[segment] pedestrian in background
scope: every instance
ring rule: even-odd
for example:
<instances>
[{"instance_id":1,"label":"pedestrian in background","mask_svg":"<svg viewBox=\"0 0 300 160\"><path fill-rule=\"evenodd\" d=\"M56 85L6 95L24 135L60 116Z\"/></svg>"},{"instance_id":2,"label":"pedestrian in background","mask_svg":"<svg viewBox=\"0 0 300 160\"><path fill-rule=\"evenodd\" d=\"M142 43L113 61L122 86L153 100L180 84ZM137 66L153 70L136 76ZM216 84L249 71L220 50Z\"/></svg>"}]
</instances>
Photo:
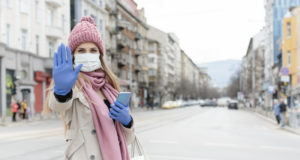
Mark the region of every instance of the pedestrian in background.
<instances>
[{"instance_id":1,"label":"pedestrian in background","mask_svg":"<svg viewBox=\"0 0 300 160\"><path fill-rule=\"evenodd\" d=\"M279 105L280 105L277 99L274 99L274 107L273 105L275 115L276 117L277 123L280 124L280 110Z\"/></svg>"},{"instance_id":2,"label":"pedestrian in background","mask_svg":"<svg viewBox=\"0 0 300 160\"><path fill-rule=\"evenodd\" d=\"M282 125L280 126L284 127L285 125L285 115L287 108L286 103L285 105L284 100L282 97L280 100L280 106L279 104L280 112L280 116Z\"/></svg>"},{"instance_id":3,"label":"pedestrian in background","mask_svg":"<svg viewBox=\"0 0 300 160\"><path fill-rule=\"evenodd\" d=\"M30 116L31 112L30 107L27 107L26 110L27 119L30 121Z\"/></svg>"},{"instance_id":4,"label":"pedestrian in background","mask_svg":"<svg viewBox=\"0 0 300 160\"><path fill-rule=\"evenodd\" d=\"M26 99L24 99L21 104L21 108L22 118L25 119L26 119L26 112L27 106Z\"/></svg>"},{"instance_id":5,"label":"pedestrian in background","mask_svg":"<svg viewBox=\"0 0 300 160\"><path fill-rule=\"evenodd\" d=\"M21 106L20 99L19 101L18 99L16 104L18 105L18 110L17 111L18 115L18 119L21 119Z\"/></svg>"},{"instance_id":6,"label":"pedestrian in background","mask_svg":"<svg viewBox=\"0 0 300 160\"><path fill-rule=\"evenodd\" d=\"M16 122L16 115L18 111L18 106L15 100L12 100L11 104L10 105L12 109L12 121L15 122Z\"/></svg>"}]
</instances>

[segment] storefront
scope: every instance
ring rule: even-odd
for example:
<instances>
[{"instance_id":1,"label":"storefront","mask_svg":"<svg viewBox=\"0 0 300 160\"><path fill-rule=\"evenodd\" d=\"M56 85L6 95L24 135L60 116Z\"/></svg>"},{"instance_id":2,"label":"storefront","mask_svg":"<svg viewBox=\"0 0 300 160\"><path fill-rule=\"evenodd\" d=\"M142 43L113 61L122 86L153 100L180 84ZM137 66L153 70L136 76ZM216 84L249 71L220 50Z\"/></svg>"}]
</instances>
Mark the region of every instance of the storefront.
<instances>
[{"instance_id":1,"label":"storefront","mask_svg":"<svg viewBox=\"0 0 300 160\"><path fill-rule=\"evenodd\" d=\"M49 85L51 81L53 64L52 58L46 58L38 56L32 53L10 48L4 44L0 42L0 57L1 61L0 66L0 87L1 91L0 96L1 107L0 109L1 117L1 121L5 122L7 116L11 116L11 111L10 104L12 99L21 101L26 99L27 103L30 108L31 112L31 116L41 113L45 101L46 93L46 89Z\"/></svg>"}]
</instances>

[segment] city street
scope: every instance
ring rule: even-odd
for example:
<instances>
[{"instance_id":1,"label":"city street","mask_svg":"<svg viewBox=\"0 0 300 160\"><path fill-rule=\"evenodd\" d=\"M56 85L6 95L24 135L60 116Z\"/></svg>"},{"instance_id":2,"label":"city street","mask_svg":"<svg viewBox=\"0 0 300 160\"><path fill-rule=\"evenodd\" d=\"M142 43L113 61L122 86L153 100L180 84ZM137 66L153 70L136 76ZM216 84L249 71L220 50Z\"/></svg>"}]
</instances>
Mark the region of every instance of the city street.
<instances>
[{"instance_id":1,"label":"city street","mask_svg":"<svg viewBox=\"0 0 300 160\"><path fill-rule=\"evenodd\" d=\"M300 154L300 136L280 129L280 127L267 122L251 113L241 110L229 110L223 107L210 107L202 108L198 106L187 107L169 110L160 110L136 112L132 114L135 121L136 131L143 145L146 152L151 160L251 160L299 160ZM0 160L61 160L66 142L63 136L63 125L61 120L42 121L34 122L23 125L7 127L0 127Z\"/></svg>"}]
</instances>

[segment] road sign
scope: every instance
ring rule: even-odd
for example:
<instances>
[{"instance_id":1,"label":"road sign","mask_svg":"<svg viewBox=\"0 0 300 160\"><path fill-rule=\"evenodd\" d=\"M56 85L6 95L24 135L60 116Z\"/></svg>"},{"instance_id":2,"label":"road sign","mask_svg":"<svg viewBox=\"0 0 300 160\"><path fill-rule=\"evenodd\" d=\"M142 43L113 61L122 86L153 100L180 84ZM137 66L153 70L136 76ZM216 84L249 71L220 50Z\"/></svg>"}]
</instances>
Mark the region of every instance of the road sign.
<instances>
[{"instance_id":1,"label":"road sign","mask_svg":"<svg viewBox=\"0 0 300 160\"><path fill-rule=\"evenodd\" d=\"M281 82L289 82L290 80L290 76L281 76L280 79L281 77Z\"/></svg>"},{"instance_id":2,"label":"road sign","mask_svg":"<svg viewBox=\"0 0 300 160\"><path fill-rule=\"evenodd\" d=\"M282 67L280 71L281 73L281 74L285 76L289 75L289 69L285 67L283 67L283 69Z\"/></svg>"}]
</instances>

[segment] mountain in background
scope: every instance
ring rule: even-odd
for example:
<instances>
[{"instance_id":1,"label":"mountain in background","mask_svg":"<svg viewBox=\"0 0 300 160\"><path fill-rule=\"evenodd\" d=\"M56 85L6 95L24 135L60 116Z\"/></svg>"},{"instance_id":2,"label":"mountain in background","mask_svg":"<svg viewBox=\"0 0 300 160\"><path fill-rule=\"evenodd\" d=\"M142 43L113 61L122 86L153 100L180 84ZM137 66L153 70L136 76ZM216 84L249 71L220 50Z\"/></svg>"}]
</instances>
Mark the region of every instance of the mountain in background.
<instances>
[{"instance_id":1,"label":"mountain in background","mask_svg":"<svg viewBox=\"0 0 300 160\"><path fill-rule=\"evenodd\" d=\"M223 61L219 61L204 63L197 64L198 67L206 67L208 72L208 74L211 78L211 80L213 84L215 83L217 87L221 88L224 87L228 86L229 84L230 77L235 73L235 71L239 69L241 62L241 60L225 60Z\"/></svg>"}]
</instances>

